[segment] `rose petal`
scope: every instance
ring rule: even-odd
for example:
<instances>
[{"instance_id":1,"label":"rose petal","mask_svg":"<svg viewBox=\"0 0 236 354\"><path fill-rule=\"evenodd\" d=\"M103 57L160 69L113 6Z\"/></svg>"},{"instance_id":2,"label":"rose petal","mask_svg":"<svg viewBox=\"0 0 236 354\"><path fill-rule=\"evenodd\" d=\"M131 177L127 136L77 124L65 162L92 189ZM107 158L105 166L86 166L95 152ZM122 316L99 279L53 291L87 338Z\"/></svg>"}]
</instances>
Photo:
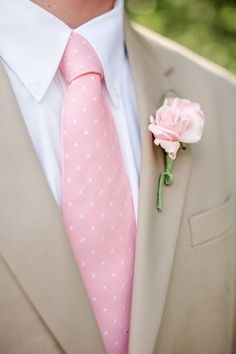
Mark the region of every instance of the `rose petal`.
<instances>
[{"instance_id":1,"label":"rose petal","mask_svg":"<svg viewBox=\"0 0 236 354\"><path fill-rule=\"evenodd\" d=\"M159 125L167 127L171 124L176 123L181 120L181 113L178 108L173 107L163 106L156 112L156 124Z\"/></svg>"},{"instance_id":2,"label":"rose petal","mask_svg":"<svg viewBox=\"0 0 236 354\"><path fill-rule=\"evenodd\" d=\"M199 115L195 113L196 114L192 114L190 118L189 116L189 123L187 128L182 133L180 139L181 142L186 143L195 143L199 142L202 136L204 125L204 121Z\"/></svg>"},{"instance_id":3,"label":"rose petal","mask_svg":"<svg viewBox=\"0 0 236 354\"><path fill-rule=\"evenodd\" d=\"M157 125L151 124L150 124L148 128L153 134L155 138L157 138L171 141L175 141L180 139L179 135L173 130L167 129L163 127Z\"/></svg>"},{"instance_id":4,"label":"rose petal","mask_svg":"<svg viewBox=\"0 0 236 354\"><path fill-rule=\"evenodd\" d=\"M172 142L168 141L161 141L160 144L162 148L167 152L165 153L168 153L170 158L173 159L177 158L176 157L176 155L180 147L180 143L177 141Z\"/></svg>"}]
</instances>

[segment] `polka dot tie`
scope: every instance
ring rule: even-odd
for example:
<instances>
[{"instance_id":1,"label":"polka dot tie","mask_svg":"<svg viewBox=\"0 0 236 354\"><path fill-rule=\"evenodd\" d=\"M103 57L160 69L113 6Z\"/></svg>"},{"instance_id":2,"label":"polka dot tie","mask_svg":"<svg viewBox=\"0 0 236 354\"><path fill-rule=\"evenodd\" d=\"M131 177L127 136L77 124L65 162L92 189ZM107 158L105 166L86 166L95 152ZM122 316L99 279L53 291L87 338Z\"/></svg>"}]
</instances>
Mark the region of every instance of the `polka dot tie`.
<instances>
[{"instance_id":1,"label":"polka dot tie","mask_svg":"<svg viewBox=\"0 0 236 354\"><path fill-rule=\"evenodd\" d=\"M73 33L69 41L60 65L60 70L68 85L64 98L62 118L62 155L62 202L63 216L75 257L77 261L108 354L128 354L128 346L134 259L136 227L130 186L121 153L118 136L113 119L104 98L102 91L103 69L99 59L90 44L80 35Z\"/></svg>"}]
</instances>

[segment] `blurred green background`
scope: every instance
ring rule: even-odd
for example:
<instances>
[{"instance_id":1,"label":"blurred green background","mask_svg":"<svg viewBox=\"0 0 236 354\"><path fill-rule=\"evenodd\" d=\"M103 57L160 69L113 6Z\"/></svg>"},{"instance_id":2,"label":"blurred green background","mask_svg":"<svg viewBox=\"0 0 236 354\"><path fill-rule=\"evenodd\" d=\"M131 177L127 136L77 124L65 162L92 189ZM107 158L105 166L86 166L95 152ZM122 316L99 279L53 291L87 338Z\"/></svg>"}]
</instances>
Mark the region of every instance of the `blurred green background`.
<instances>
[{"instance_id":1,"label":"blurred green background","mask_svg":"<svg viewBox=\"0 0 236 354\"><path fill-rule=\"evenodd\" d=\"M126 7L131 18L141 24L153 30L178 42L211 60L225 67L232 72L236 74L236 0L126 0Z\"/></svg>"}]
</instances>

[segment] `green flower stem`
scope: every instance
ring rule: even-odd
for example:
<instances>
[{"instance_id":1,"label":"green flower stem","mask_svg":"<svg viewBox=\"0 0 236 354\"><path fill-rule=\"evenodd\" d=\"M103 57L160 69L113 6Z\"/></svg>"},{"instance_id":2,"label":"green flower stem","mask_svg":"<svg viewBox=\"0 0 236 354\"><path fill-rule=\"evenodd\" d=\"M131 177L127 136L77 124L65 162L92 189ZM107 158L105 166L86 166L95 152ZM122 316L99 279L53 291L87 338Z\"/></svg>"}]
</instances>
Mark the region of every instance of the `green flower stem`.
<instances>
[{"instance_id":1,"label":"green flower stem","mask_svg":"<svg viewBox=\"0 0 236 354\"><path fill-rule=\"evenodd\" d=\"M174 164L174 160L170 158L168 154L166 154L165 163L165 169L164 173L161 174L159 178L157 194L157 205L156 203L157 210L162 211L162 204L163 188L165 184L167 186L170 185L174 182L173 169Z\"/></svg>"}]
</instances>

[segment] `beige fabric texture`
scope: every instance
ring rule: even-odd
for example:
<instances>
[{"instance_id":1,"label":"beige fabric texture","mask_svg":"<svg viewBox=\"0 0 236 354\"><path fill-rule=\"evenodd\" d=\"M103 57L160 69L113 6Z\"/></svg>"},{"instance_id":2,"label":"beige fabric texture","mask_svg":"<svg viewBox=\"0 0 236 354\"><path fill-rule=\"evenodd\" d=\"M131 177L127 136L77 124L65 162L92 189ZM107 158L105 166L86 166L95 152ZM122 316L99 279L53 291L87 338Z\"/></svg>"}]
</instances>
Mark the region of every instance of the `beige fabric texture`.
<instances>
[{"instance_id":1,"label":"beige fabric texture","mask_svg":"<svg viewBox=\"0 0 236 354\"><path fill-rule=\"evenodd\" d=\"M235 162L236 146L236 81L234 76L170 41L139 26L126 24L126 43L136 90L140 121L142 146L142 159L136 257L129 354L232 354L236 352L236 273L236 166ZM64 229L59 209L55 203L33 148L5 72L1 66L0 71L0 298L0 354L105 354L103 343ZM153 145L153 139L147 128L150 115L158 108L162 95L169 90L175 91L179 96L200 102L207 117L203 139L199 143L179 152L174 168L175 184L164 190L164 209L162 213L156 211L156 190L158 177L164 166L164 156L161 149Z\"/></svg>"}]
</instances>

